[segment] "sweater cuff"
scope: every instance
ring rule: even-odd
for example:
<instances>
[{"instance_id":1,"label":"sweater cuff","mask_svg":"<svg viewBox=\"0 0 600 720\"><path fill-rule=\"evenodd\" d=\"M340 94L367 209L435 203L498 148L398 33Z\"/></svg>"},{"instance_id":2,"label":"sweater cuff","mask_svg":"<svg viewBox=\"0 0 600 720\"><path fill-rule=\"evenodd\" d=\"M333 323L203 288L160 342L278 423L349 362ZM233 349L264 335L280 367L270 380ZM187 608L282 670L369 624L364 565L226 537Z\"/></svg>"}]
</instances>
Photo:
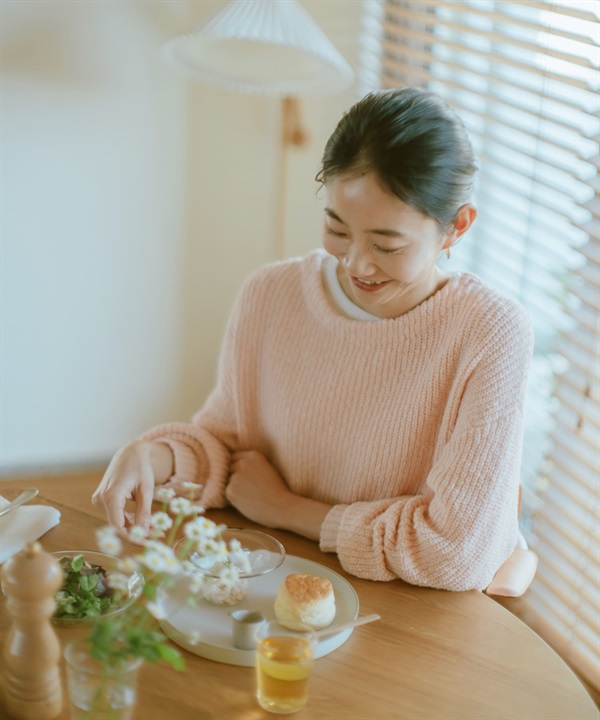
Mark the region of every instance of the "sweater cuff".
<instances>
[{"instance_id":1,"label":"sweater cuff","mask_svg":"<svg viewBox=\"0 0 600 720\"><path fill-rule=\"evenodd\" d=\"M336 505L328 513L322 525L321 529L319 545L321 551L326 552L337 552L337 547L338 535L342 520L343 515L348 506L346 505Z\"/></svg>"},{"instance_id":2,"label":"sweater cuff","mask_svg":"<svg viewBox=\"0 0 600 720\"><path fill-rule=\"evenodd\" d=\"M196 482L199 475L197 457L194 451L188 445L183 442L167 438L156 438L154 442L161 442L170 447L173 453L173 462L174 470L169 480L175 480L185 482Z\"/></svg>"}]
</instances>

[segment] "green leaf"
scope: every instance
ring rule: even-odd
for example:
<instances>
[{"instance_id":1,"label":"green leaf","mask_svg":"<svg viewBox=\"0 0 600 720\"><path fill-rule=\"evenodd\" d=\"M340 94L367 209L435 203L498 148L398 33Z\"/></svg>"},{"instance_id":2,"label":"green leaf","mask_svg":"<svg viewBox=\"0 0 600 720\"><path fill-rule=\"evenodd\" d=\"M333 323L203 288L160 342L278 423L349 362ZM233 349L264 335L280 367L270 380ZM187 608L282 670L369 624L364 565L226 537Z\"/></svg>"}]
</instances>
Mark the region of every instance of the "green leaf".
<instances>
[{"instance_id":1,"label":"green leaf","mask_svg":"<svg viewBox=\"0 0 600 720\"><path fill-rule=\"evenodd\" d=\"M154 646L144 644L139 646L138 651L141 655L147 662L152 664L158 662L161 658L158 648Z\"/></svg>"},{"instance_id":2,"label":"green leaf","mask_svg":"<svg viewBox=\"0 0 600 720\"><path fill-rule=\"evenodd\" d=\"M71 562L71 568L74 572L78 573L81 569L84 563L85 559L83 554L75 556Z\"/></svg>"},{"instance_id":3,"label":"green leaf","mask_svg":"<svg viewBox=\"0 0 600 720\"><path fill-rule=\"evenodd\" d=\"M176 670L181 671L185 670L185 663L183 658L177 650L171 646L166 644L160 644L156 646L161 659L168 663Z\"/></svg>"},{"instance_id":4,"label":"green leaf","mask_svg":"<svg viewBox=\"0 0 600 720\"><path fill-rule=\"evenodd\" d=\"M91 580L92 576L82 576L79 582L81 590L85 592L89 592L91 589Z\"/></svg>"},{"instance_id":5,"label":"green leaf","mask_svg":"<svg viewBox=\"0 0 600 720\"><path fill-rule=\"evenodd\" d=\"M120 597L105 586L103 581L106 577L106 570L98 565L87 563L83 554L79 554L73 558L63 557L59 561L64 572L64 581L62 587L55 596L57 607L55 614L57 618L66 617L79 618L96 617L102 614L109 608L117 605Z\"/></svg>"}]
</instances>

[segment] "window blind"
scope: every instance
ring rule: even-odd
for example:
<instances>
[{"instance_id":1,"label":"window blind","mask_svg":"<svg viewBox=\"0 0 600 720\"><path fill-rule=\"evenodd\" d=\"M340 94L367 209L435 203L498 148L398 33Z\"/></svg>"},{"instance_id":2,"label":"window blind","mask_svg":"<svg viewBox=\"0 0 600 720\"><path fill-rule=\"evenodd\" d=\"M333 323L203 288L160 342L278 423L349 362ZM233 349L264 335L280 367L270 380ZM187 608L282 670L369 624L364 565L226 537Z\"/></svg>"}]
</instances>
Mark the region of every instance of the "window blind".
<instances>
[{"instance_id":1,"label":"window blind","mask_svg":"<svg viewBox=\"0 0 600 720\"><path fill-rule=\"evenodd\" d=\"M473 141L480 165L474 199L480 213L474 227L454 250L450 268L474 271L495 287L520 301L529 311L535 330L535 351L525 407L526 434L522 471L523 492L522 527L530 544L539 556L539 571L524 599L527 620L591 684L598 689L600 644L600 567L599 546L600 502L598 495L600 428L599 327L600 265L598 160L599 156L599 4L591 0L550 0L519 2L488 0L370 0L366 4L362 56L363 90L419 84L444 96L463 118Z\"/></svg>"}]
</instances>

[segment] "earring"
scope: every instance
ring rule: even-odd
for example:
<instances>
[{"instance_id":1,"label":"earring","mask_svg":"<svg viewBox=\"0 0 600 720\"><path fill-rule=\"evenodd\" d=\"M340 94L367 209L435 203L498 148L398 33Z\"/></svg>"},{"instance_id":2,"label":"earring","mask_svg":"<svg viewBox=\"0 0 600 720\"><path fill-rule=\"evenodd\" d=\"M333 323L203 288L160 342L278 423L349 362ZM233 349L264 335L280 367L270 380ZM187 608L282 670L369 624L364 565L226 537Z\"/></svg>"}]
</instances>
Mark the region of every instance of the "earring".
<instances>
[{"instance_id":1,"label":"earring","mask_svg":"<svg viewBox=\"0 0 600 720\"><path fill-rule=\"evenodd\" d=\"M447 261L448 260L450 260L451 254L450 246L448 246L445 252Z\"/></svg>"}]
</instances>

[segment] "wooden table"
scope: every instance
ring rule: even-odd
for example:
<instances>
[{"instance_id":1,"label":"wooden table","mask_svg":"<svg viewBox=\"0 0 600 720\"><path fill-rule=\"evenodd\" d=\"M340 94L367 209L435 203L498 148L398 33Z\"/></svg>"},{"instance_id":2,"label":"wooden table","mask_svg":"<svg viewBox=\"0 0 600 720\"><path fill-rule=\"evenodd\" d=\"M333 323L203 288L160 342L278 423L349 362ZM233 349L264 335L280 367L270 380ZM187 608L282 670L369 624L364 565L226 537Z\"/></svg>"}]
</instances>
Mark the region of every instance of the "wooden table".
<instances>
[{"instance_id":1,"label":"wooden table","mask_svg":"<svg viewBox=\"0 0 600 720\"><path fill-rule=\"evenodd\" d=\"M334 554L322 554L315 543L286 532L268 530L284 544L288 554L312 559L338 572L352 584L360 598L360 614L379 613L383 619L355 630L346 644L315 662L308 706L294 716L301 720L457 719L492 720L582 720L600 717L597 709L582 684L564 662L524 624L487 596L475 591L457 593L414 587L400 581L380 583L358 579L344 572ZM212 662L183 650L188 670L182 674L162 665L145 666L140 678L136 720L262 720L274 717L259 707L254 696L254 669ZM77 477L45 479L37 484L41 492L34 504L50 504L62 512L61 523L42 538L42 546L49 551L64 549L96 549L94 529L104 524L101 513L92 507L89 499L100 478L96 474ZM233 526L257 527L233 511L210 511L207 516ZM4 482L0 487L1 495L12 500L30 481ZM0 637L3 646L9 625L4 599L0 603ZM62 645L68 640L69 629L57 629ZM68 718L66 708L60 718Z\"/></svg>"}]
</instances>

